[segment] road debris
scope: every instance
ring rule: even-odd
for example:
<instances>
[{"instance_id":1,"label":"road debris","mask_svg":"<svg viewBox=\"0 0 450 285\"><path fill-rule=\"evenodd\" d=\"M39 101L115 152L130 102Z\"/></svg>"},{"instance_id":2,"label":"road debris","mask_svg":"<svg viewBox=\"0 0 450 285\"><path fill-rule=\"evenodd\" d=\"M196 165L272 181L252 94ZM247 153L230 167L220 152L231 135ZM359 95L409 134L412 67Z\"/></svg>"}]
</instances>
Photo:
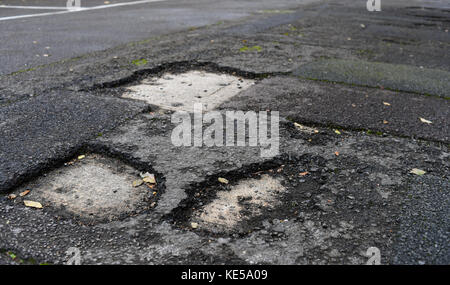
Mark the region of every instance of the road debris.
<instances>
[{"instance_id":1,"label":"road debris","mask_svg":"<svg viewBox=\"0 0 450 285\"><path fill-rule=\"evenodd\" d=\"M133 187L137 187L141 186L144 182L141 178L140 180L137 180L133 181L132 185Z\"/></svg>"},{"instance_id":2,"label":"road debris","mask_svg":"<svg viewBox=\"0 0 450 285\"><path fill-rule=\"evenodd\" d=\"M18 195L21 197L23 197L27 195L32 191L29 190L27 190L22 192Z\"/></svg>"},{"instance_id":3,"label":"road debris","mask_svg":"<svg viewBox=\"0 0 450 285\"><path fill-rule=\"evenodd\" d=\"M432 121L426 120L428 119L420 118L419 118L421 122L428 124L432 124Z\"/></svg>"},{"instance_id":4,"label":"road debris","mask_svg":"<svg viewBox=\"0 0 450 285\"><path fill-rule=\"evenodd\" d=\"M223 184L228 184L229 182L227 179L223 178L218 178L218 181Z\"/></svg>"},{"instance_id":5,"label":"road debris","mask_svg":"<svg viewBox=\"0 0 450 285\"><path fill-rule=\"evenodd\" d=\"M42 209L43 207L41 203L33 201L27 200L25 200L23 201L25 206L33 208Z\"/></svg>"},{"instance_id":6,"label":"road debris","mask_svg":"<svg viewBox=\"0 0 450 285\"><path fill-rule=\"evenodd\" d=\"M421 176L425 174L427 172L425 171L417 168L413 168L410 172L410 173L415 174Z\"/></svg>"}]
</instances>

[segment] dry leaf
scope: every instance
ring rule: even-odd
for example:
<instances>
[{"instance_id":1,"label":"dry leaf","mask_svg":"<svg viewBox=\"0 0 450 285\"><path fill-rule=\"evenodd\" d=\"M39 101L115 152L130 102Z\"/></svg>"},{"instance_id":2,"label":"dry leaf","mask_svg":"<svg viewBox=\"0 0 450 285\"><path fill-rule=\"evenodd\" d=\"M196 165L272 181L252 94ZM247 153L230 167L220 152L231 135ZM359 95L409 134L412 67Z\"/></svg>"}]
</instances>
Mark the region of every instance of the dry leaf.
<instances>
[{"instance_id":1,"label":"dry leaf","mask_svg":"<svg viewBox=\"0 0 450 285\"><path fill-rule=\"evenodd\" d=\"M383 102L384 105L388 106L392 105L391 104L387 102Z\"/></svg>"},{"instance_id":2,"label":"dry leaf","mask_svg":"<svg viewBox=\"0 0 450 285\"><path fill-rule=\"evenodd\" d=\"M415 168L411 170L410 173L415 174L420 176L425 174L426 172L426 171L419 169Z\"/></svg>"},{"instance_id":3,"label":"dry leaf","mask_svg":"<svg viewBox=\"0 0 450 285\"><path fill-rule=\"evenodd\" d=\"M305 176L309 174L309 173L310 172L307 171L299 173L300 176Z\"/></svg>"},{"instance_id":4,"label":"dry leaf","mask_svg":"<svg viewBox=\"0 0 450 285\"><path fill-rule=\"evenodd\" d=\"M30 192L30 190L26 190L26 191L20 193L19 196L22 197L23 197L29 194Z\"/></svg>"},{"instance_id":5,"label":"dry leaf","mask_svg":"<svg viewBox=\"0 0 450 285\"><path fill-rule=\"evenodd\" d=\"M150 174L150 175L144 178L143 179L144 182L152 184L156 184L156 180L154 175L152 174Z\"/></svg>"},{"instance_id":6,"label":"dry leaf","mask_svg":"<svg viewBox=\"0 0 450 285\"><path fill-rule=\"evenodd\" d=\"M305 126L301 124L294 122L294 126L300 130L308 133L318 133L319 131L313 128Z\"/></svg>"},{"instance_id":7,"label":"dry leaf","mask_svg":"<svg viewBox=\"0 0 450 285\"><path fill-rule=\"evenodd\" d=\"M25 206L34 208L41 209L43 208L42 204L38 202L26 200L22 201L24 202Z\"/></svg>"},{"instance_id":8,"label":"dry leaf","mask_svg":"<svg viewBox=\"0 0 450 285\"><path fill-rule=\"evenodd\" d=\"M147 177L151 175L149 172L143 173L141 171L140 175L142 179L143 178Z\"/></svg>"},{"instance_id":9,"label":"dry leaf","mask_svg":"<svg viewBox=\"0 0 450 285\"><path fill-rule=\"evenodd\" d=\"M224 184L228 184L229 182L227 179L223 178L218 178L218 180L219 182Z\"/></svg>"},{"instance_id":10,"label":"dry leaf","mask_svg":"<svg viewBox=\"0 0 450 285\"><path fill-rule=\"evenodd\" d=\"M384 120L383 119L383 124L388 124L388 121Z\"/></svg>"},{"instance_id":11,"label":"dry leaf","mask_svg":"<svg viewBox=\"0 0 450 285\"><path fill-rule=\"evenodd\" d=\"M197 229L198 227L198 223L193 222L192 221L191 226L193 229Z\"/></svg>"},{"instance_id":12,"label":"dry leaf","mask_svg":"<svg viewBox=\"0 0 450 285\"><path fill-rule=\"evenodd\" d=\"M423 118L419 118L421 122L428 124L432 124L432 122Z\"/></svg>"},{"instance_id":13,"label":"dry leaf","mask_svg":"<svg viewBox=\"0 0 450 285\"><path fill-rule=\"evenodd\" d=\"M341 135L341 132L339 130L335 130L335 133L339 135Z\"/></svg>"},{"instance_id":14,"label":"dry leaf","mask_svg":"<svg viewBox=\"0 0 450 285\"><path fill-rule=\"evenodd\" d=\"M78 160L81 160L85 158L87 156L83 155L79 155L81 156L78 156Z\"/></svg>"},{"instance_id":15,"label":"dry leaf","mask_svg":"<svg viewBox=\"0 0 450 285\"><path fill-rule=\"evenodd\" d=\"M13 194L9 194L11 195L8 195L8 198L12 200L18 197L16 196L18 195Z\"/></svg>"},{"instance_id":16,"label":"dry leaf","mask_svg":"<svg viewBox=\"0 0 450 285\"><path fill-rule=\"evenodd\" d=\"M133 181L132 185L133 187L137 187L141 186L144 182L143 180L137 180Z\"/></svg>"},{"instance_id":17,"label":"dry leaf","mask_svg":"<svg viewBox=\"0 0 450 285\"><path fill-rule=\"evenodd\" d=\"M336 151L335 154L337 156L339 156L340 155L338 151Z\"/></svg>"}]
</instances>

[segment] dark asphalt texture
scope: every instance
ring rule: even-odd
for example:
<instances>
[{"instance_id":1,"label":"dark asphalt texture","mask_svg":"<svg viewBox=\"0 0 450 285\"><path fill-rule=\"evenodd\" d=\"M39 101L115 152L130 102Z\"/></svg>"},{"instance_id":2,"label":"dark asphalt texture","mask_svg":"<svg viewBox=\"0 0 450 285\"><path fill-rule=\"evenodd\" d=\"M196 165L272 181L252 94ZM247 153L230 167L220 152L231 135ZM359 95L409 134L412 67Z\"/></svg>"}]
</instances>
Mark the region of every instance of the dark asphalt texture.
<instances>
[{"instance_id":1,"label":"dark asphalt texture","mask_svg":"<svg viewBox=\"0 0 450 285\"><path fill-rule=\"evenodd\" d=\"M1 47L0 60L0 75L2 75L77 56L90 52L102 50L126 43L197 27L214 24L225 21L241 19L265 10L282 9L287 9L298 6L300 2L284 0L275 1L271 0L258 1L184 0L180 1L168 0L161 2L147 3L135 5L57 15L0 21L0 28L2 32L0 36ZM20 13L29 15L29 10L0 8L0 17L14 16ZM11 5L34 6L36 1L1 1L0 5ZM66 1L40 1L42 6L51 6L64 7ZM102 5L104 1L82 1L82 7ZM32 13L44 13L50 10L33 10ZM131 1L109 1L113 4ZM90 3L84 6L84 2Z\"/></svg>"},{"instance_id":2,"label":"dark asphalt texture","mask_svg":"<svg viewBox=\"0 0 450 285\"><path fill-rule=\"evenodd\" d=\"M0 130L2 134L0 141L1 160L0 165L0 192L10 190L11 186L15 186L36 175L41 174L43 170L47 170L75 155L87 140L102 134L118 125L126 119L148 108L145 104L121 99L95 96L87 94L74 94L66 91L41 96L3 108L0 114Z\"/></svg>"},{"instance_id":3,"label":"dark asphalt texture","mask_svg":"<svg viewBox=\"0 0 450 285\"><path fill-rule=\"evenodd\" d=\"M437 4L423 9L410 1L383 4L383 12L370 13L352 1L319 1L306 5L290 1L243 2L247 8L236 7L236 1L193 2L183 1L182 7L168 1L144 6L104 9L104 15L95 21L87 16L91 11L57 17L32 18L18 23L0 22L3 32L0 41L10 55L1 59L13 74L0 76L0 189L3 193L0 202L0 230L0 263L18 263L3 254L13 250L21 259L63 264L68 246L79 246L87 264L223 264L365 264L367 247L375 246L381 249L384 264L448 264L449 194L449 107L447 86L449 81L448 10ZM264 162L252 148L176 149L169 142L170 124L169 115L147 104L119 98L126 87L148 76L158 76L165 72L181 72L193 69L201 69L256 79L256 85L222 105L221 109L281 111L281 158ZM25 180L41 175L77 154L83 147L128 161L136 161L157 171L165 180L166 188L155 209L141 215L95 225L81 224L61 209L34 210L23 206L20 200L8 200L6 193L23 191ZM209 231L198 232L187 227L173 214L195 200L192 195L198 187L223 175L237 180L254 174L248 165L268 163L287 164L287 172L280 171L290 194L295 193L296 211L289 212L293 204L288 202L272 213L265 213L241 232L217 235ZM401 77L389 77L388 87L383 74L368 74L370 80L362 80L358 70L380 71L401 65ZM18 27L26 31L31 26L43 29L35 51L29 35L40 35L31 31L10 40ZM36 51L43 52L46 46L57 51L46 59L31 60ZM410 77L437 82L439 86L411 84ZM293 122L318 130L317 135L301 131ZM410 174L412 167L427 171L422 177ZM343 63L348 72L341 75L338 65L323 62ZM313 173L304 179L291 176L304 171ZM67 33L73 23L80 23L75 34ZM420 78L420 70L440 75ZM162 15L139 21L137 15ZM146 59L146 64L134 65L135 59ZM298 74L309 67L308 76ZM420 118L428 119L432 124L423 123ZM124 28L118 37L117 26ZM193 29L191 25L208 25Z\"/></svg>"}]
</instances>

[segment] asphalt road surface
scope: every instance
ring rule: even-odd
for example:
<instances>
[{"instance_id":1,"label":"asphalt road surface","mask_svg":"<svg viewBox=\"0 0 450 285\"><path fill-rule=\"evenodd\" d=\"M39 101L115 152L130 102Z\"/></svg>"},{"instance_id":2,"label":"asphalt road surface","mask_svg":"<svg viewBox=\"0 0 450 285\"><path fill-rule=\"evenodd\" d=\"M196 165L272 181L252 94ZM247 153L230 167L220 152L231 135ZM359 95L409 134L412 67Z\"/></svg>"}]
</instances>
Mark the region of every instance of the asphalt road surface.
<instances>
[{"instance_id":1,"label":"asphalt road surface","mask_svg":"<svg viewBox=\"0 0 450 285\"><path fill-rule=\"evenodd\" d=\"M223 21L240 19L253 14L276 9L283 10L298 6L309 1L301 0L224 1L218 0L151 0L143 1L117 0L105 1L97 0L91 1L81 0L81 10L68 13L66 7L66 0L46 0L42 1L18 0L2 0L0 5L0 75L5 74L64 59L78 56L89 52L107 49L127 42L140 40L185 29L208 25Z\"/></svg>"},{"instance_id":2,"label":"asphalt road surface","mask_svg":"<svg viewBox=\"0 0 450 285\"><path fill-rule=\"evenodd\" d=\"M363 0L308 1L108 1L82 1L81 9L68 11L63 1L1 1L0 14L0 264L65 264L72 260L70 253L78 249L82 264L368 264L450 264L450 160L450 66L449 1L382 1L382 12L369 12ZM173 110L191 110L193 102L202 102L224 116L230 111L268 112L279 115L278 136L273 145L280 153L263 157L260 147L217 145L179 146L172 135L180 130L174 122ZM202 129L183 124L183 135ZM236 130L227 125L226 132Z\"/></svg>"}]
</instances>

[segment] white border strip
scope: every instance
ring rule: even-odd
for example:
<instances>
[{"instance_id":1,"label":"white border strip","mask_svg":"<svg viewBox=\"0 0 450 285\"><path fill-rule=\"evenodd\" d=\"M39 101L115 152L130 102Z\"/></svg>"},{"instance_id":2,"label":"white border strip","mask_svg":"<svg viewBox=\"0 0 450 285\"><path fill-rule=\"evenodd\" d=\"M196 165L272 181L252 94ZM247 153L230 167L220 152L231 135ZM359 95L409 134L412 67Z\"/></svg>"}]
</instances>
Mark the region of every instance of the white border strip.
<instances>
[{"instance_id":1,"label":"white border strip","mask_svg":"<svg viewBox=\"0 0 450 285\"><path fill-rule=\"evenodd\" d=\"M33 14L13 16L0 18L0 21L28 18L35 17L54 15L70 13L85 11L94 10L104 9L116 7L133 5L149 3L156 2L163 2L168 0L142 0L140 1L126 2L122 3L102 5L101 6L87 7L74 8L70 9L64 8L58 8L60 9L64 9L64 11L52 12ZM6 5L2 5L0 8L11 8L14 6L2 7ZM24 7L21 9L26 9L25 6L19 6ZM29 7L35 7L34 5ZM54 10L57 7L53 7ZM41 8L44 9L46 8Z\"/></svg>"}]
</instances>

